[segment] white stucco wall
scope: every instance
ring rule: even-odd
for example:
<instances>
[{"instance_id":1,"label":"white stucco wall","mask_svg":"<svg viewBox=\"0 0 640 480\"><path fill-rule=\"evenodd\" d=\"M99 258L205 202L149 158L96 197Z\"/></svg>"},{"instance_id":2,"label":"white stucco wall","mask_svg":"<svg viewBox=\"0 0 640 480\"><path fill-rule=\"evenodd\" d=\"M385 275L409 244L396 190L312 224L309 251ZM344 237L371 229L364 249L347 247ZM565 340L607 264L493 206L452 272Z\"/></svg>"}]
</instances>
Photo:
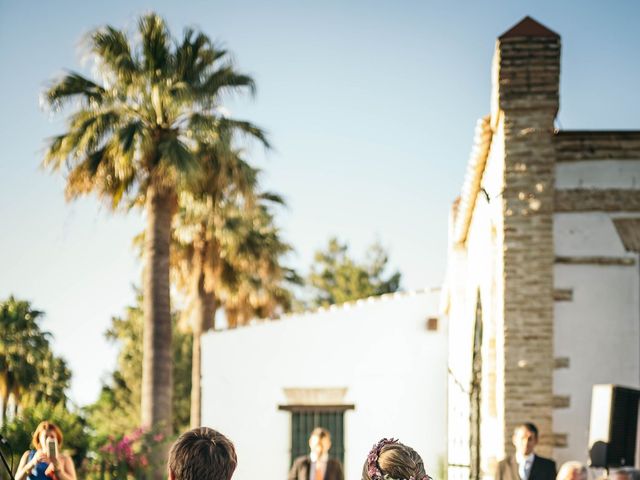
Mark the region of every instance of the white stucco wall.
<instances>
[{"instance_id":1,"label":"white stucco wall","mask_svg":"<svg viewBox=\"0 0 640 480\"><path fill-rule=\"evenodd\" d=\"M584 213L558 213L554 215L554 240L555 252L557 256L599 256L606 257L610 256L619 257L628 255L612 221L615 216L604 212L588 212ZM630 216L638 216L636 213Z\"/></svg>"},{"instance_id":2,"label":"white stucco wall","mask_svg":"<svg viewBox=\"0 0 640 480\"><path fill-rule=\"evenodd\" d=\"M277 480L286 478L290 460L290 413L278 411L278 406L288 403L282 388L313 388L348 387L344 402L354 404L356 409L345 413L345 471L347 480L359 480L363 462L372 444L384 436L393 436L416 449L423 457L429 472L438 477L438 462L443 460L446 453L446 327L441 319L438 331L426 331L426 319L438 315L439 291L431 290L412 294L398 294L360 302L355 305L293 317L235 330L208 333L203 339L203 423L227 434L236 444L240 463L234 480L261 478Z\"/></svg>"},{"instance_id":3,"label":"white stucco wall","mask_svg":"<svg viewBox=\"0 0 640 480\"><path fill-rule=\"evenodd\" d=\"M465 245L450 246L447 269L447 302L449 321L449 385L448 426L449 442L448 455L450 480L464 480L469 478L470 448L470 388L474 330L478 292L481 298L483 323L482 363L483 379L481 387L481 468L485 476L490 476L493 472L497 458L502 456L502 429L499 423L503 420L502 389L502 366L500 357L504 344L496 333L503 328L502 310L498 307L502 302L502 262L500 253L502 249L502 209L501 194L503 187L504 125L500 122L493 136L481 184L486 193L480 192L477 197Z\"/></svg>"},{"instance_id":4,"label":"white stucco wall","mask_svg":"<svg viewBox=\"0 0 640 480\"><path fill-rule=\"evenodd\" d=\"M638 387L640 380L640 277L636 254L626 252L612 223L612 215L601 212L555 214L554 219L554 237L556 254L560 256L586 257L591 256L636 258L636 264L629 266L607 265L578 265L556 264L554 271L555 288L573 289L573 300L555 302L554 339L555 357L569 357L570 367L554 370L554 394L559 395L570 395L570 408L554 409L553 422L555 433L568 433L568 448L555 448L554 453L557 461L579 460L585 462L588 458L588 436L592 385L602 383Z\"/></svg>"},{"instance_id":5,"label":"white stucco wall","mask_svg":"<svg viewBox=\"0 0 640 480\"><path fill-rule=\"evenodd\" d=\"M581 188L587 188L602 189L609 188L636 189L640 188L640 160L616 160L612 160L592 161L594 160L565 163L558 163L556 167L556 188L560 189Z\"/></svg>"}]
</instances>

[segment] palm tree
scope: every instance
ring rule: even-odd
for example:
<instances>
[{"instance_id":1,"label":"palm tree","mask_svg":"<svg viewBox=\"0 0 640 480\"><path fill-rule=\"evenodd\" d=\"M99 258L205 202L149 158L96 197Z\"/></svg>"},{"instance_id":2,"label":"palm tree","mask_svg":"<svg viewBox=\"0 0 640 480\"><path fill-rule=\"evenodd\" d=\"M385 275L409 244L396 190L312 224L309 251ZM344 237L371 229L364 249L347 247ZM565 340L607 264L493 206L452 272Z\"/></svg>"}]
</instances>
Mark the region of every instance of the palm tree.
<instances>
[{"instance_id":1,"label":"palm tree","mask_svg":"<svg viewBox=\"0 0 640 480\"><path fill-rule=\"evenodd\" d=\"M190 422L192 429L201 425L201 335L208 330L214 328L214 320L217 309L217 304L212 284L211 277L216 275L218 269L220 250L220 246L216 239L212 237L205 222L208 214L189 224L184 223L194 211L184 207L186 201L193 207L196 202L186 200L182 194L180 212L178 225L176 233L174 250L175 254L172 260L174 276L179 289L183 291L189 299L187 306L182 315L182 326L191 331L193 339L192 346L192 353Z\"/></svg>"},{"instance_id":2,"label":"palm tree","mask_svg":"<svg viewBox=\"0 0 640 480\"><path fill-rule=\"evenodd\" d=\"M48 338L50 334L40 329L38 322L43 312L32 309L30 303L10 297L7 301L0 302L0 398L2 402L1 423L3 426L6 420L9 398L13 396L13 401L16 411L21 402L22 396L31 389L35 388L38 382L38 367L46 355L50 354Z\"/></svg>"},{"instance_id":3,"label":"palm tree","mask_svg":"<svg viewBox=\"0 0 640 480\"><path fill-rule=\"evenodd\" d=\"M134 45L123 31L109 26L94 31L88 38L88 46L98 68L95 81L73 72L54 83L46 93L47 103L56 108L74 100L75 111L69 118L67 132L52 139L43 162L45 167L55 171L68 167L66 194L70 198L94 192L113 207L143 205L147 219L144 248L145 276L143 288L144 298L143 372L141 409L142 425L161 429L170 434L171 422L171 324L169 290L169 270L171 230L179 193L205 168L210 167L213 160L210 153L222 136L239 132L258 139L267 145L263 132L250 123L226 118L220 114L220 98L222 94L240 89L254 90L254 81L248 76L236 72L230 62L226 51L216 48L206 35L187 29L182 39L173 41L165 22L156 14L149 14L138 20L139 43Z\"/></svg>"},{"instance_id":4,"label":"palm tree","mask_svg":"<svg viewBox=\"0 0 640 480\"><path fill-rule=\"evenodd\" d=\"M221 258L223 251L217 234L220 223L225 217L225 205L232 201L240 201L249 206L254 200L254 189L257 183L257 171L243 159L239 150L234 150L231 145L231 138L225 138L211 154L219 168L205 170L194 183L190 192L182 192L175 239L176 260L174 264L177 282L191 299L185 313L193 338L192 350L191 407L190 423L193 428L201 425L201 335L214 327L214 320L217 308L215 290L220 274Z\"/></svg>"},{"instance_id":5,"label":"palm tree","mask_svg":"<svg viewBox=\"0 0 640 480\"><path fill-rule=\"evenodd\" d=\"M190 299L188 307L184 313L193 334L191 421L193 427L201 424L201 335L214 327L215 314L224 296L223 291L229 292L239 287L243 271L258 268L258 258L267 259L267 249L277 245L278 249L271 252L272 269L264 269L260 272L278 279L280 256L291 249L274 235L273 216L266 217L268 208L265 202L284 203L277 195L253 193L257 186L257 172L241 159L240 152L228 149L224 153L233 157L235 161L227 161L226 179L218 175L208 177L209 182L203 183L198 196L191 192L182 192L180 200L180 209L175 236L176 241L174 271L177 283ZM225 308L230 304L222 303ZM284 292L281 298L287 297Z\"/></svg>"},{"instance_id":6,"label":"palm tree","mask_svg":"<svg viewBox=\"0 0 640 480\"><path fill-rule=\"evenodd\" d=\"M251 320L277 317L280 313L290 310L292 301L292 292L287 286L300 284L301 280L293 270L284 266L281 258L292 251L292 247L282 240L280 231L275 225L271 205L285 205L280 196L270 193L262 193L254 207L245 212L239 211L228 216L226 226L221 232L227 232L226 247L227 254L222 264L221 276L224 280L218 293L226 314L227 324L229 328L245 325Z\"/></svg>"},{"instance_id":7,"label":"palm tree","mask_svg":"<svg viewBox=\"0 0 640 480\"><path fill-rule=\"evenodd\" d=\"M54 355L52 351L48 349L42 354L37 366L38 383L37 387L26 392L25 399L27 404L34 405L43 401L53 405L65 404L67 399L66 391L69 387L72 374L65 360Z\"/></svg>"}]
</instances>

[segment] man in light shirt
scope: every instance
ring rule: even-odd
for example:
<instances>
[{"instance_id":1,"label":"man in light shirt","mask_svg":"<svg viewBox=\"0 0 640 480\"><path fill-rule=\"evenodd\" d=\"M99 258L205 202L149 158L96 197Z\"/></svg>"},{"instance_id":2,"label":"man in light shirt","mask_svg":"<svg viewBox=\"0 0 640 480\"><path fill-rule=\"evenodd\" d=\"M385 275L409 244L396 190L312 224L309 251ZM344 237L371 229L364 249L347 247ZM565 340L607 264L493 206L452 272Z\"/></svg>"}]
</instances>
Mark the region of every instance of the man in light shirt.
<instances>
[{"instance_id":1,"label":"man in light shirt","mask_svg":"<svg viewBox=\"0 0 640 480\"><path fill-rule=\"evenodd\" d=\"M342 467L339 461L328 456L331 445L330 433L325 429L317 426L312 432L309 439L310 454L299 457L295 460L288 476L288 480L344 480Z\"/></svg>"},{"instance_id":2,"label":"man in light shirt","mask_svg":"<svg viewBox=\"0 0 640 480\"><path fill-rule=\"evenodd\" d=\"M556 466L554 461L549 459L538 456L533 452L538 442L538 431L536 426L531 423L524 423L517 426L514 430L512 441L515 447L515 455L508 456L503 460L498 463L495 480L554 480L556 476Z\"/></svg>"}]
</instances>

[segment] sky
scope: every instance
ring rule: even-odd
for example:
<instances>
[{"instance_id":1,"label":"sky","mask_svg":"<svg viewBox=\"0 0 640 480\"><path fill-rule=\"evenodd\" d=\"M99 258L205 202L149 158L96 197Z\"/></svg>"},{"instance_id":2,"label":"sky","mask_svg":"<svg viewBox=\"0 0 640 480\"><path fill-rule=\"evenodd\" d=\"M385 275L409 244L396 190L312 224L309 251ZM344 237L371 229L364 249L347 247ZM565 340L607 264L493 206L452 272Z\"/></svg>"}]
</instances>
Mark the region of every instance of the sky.
<instances>
[{"instance_id":1,"label":"sky","mask_svg":"<svg viewBox=\"0 0 640 480\"><path fill-rule=\"evenodd\" d=\"M449 208L461 188L477 119L489 113L491 61L496 38L528 14L562 36L560 107L557 124L562 129L640 129L640 28L640 3L635 0L598 1L570 0L441 0L346 0L122 1L97 2L71 1L0 0L0 269L0 301L12 294L46 313L41 327L54 334L53 349L67 360L73 372L71 399L77 406L93 402L115 364L117 349L103 338L112 318L135 300L134 285L140 285L141 266L130 241L145 225L142 212L113 213L90 196L68 203L64 202L64 178L39 168L47 138L64 130L64 115L43 111L38 98L47 85L67 69L89 73L89 66L82 62L82 37L93 29L108 24L131 30L140 14L153 10L164 17L176 37L187 26L194 26L231 51L238 69L253 76L258 86L256 98L230 97L225 105L235 117L251 120L267 130L274 149L250 148L248 158L263 169L263 187L283 194L289 206L276 216L286 238L297 250L289 262L304 274L315 252L333 235L348 243L354 256L361 257L368 245L378 240L389 250L391 267L401 270L403 290L440 286L445 273Z\"/></svg>"}]
</instances>

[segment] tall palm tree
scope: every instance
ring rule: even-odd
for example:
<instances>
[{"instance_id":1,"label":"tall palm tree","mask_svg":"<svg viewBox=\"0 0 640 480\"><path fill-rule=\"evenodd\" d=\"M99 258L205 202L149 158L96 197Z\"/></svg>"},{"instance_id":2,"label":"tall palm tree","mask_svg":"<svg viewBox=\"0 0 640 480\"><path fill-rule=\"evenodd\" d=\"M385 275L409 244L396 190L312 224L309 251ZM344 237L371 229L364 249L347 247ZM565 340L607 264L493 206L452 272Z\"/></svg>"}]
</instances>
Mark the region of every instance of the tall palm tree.
<instances>
[{"instance_id":1,"label":"tall palm tree","mask_svg":"<svg viewBox=\"0 0 640 480\"><path fill-rule=\"evenodd\" d=\"M263 132L249 122L234 120L220 115L220 98L222 94L240 89L254 90L254 81L248 76L236 72L230 62L226 51L216 48L206 35L187 29L182 39L173 41L165 22L156 14L149 14L138 20L139 42L134 45L124 32L111 26L98 29L89 35L87 43L97 68L96 78L92 80L77 73L69 73L49 87L45 97L50 106L59 107L72 101L76 111L69 117L67 132L52 139L43 162L45 167L57 171L69 168L66 191L69 198L93 192L110 203L111 207L144 205L147 220L144 249L145 269L144 292L144 350L141 412L143 425L157 427L170 434L171 422L171 326L169 288L169 270L171 229L179 192L189 188L189 184L212 160L209 150L219 142L221 134L239 132L258 139L267 145Z\"/></svg>"}]
</instances>

